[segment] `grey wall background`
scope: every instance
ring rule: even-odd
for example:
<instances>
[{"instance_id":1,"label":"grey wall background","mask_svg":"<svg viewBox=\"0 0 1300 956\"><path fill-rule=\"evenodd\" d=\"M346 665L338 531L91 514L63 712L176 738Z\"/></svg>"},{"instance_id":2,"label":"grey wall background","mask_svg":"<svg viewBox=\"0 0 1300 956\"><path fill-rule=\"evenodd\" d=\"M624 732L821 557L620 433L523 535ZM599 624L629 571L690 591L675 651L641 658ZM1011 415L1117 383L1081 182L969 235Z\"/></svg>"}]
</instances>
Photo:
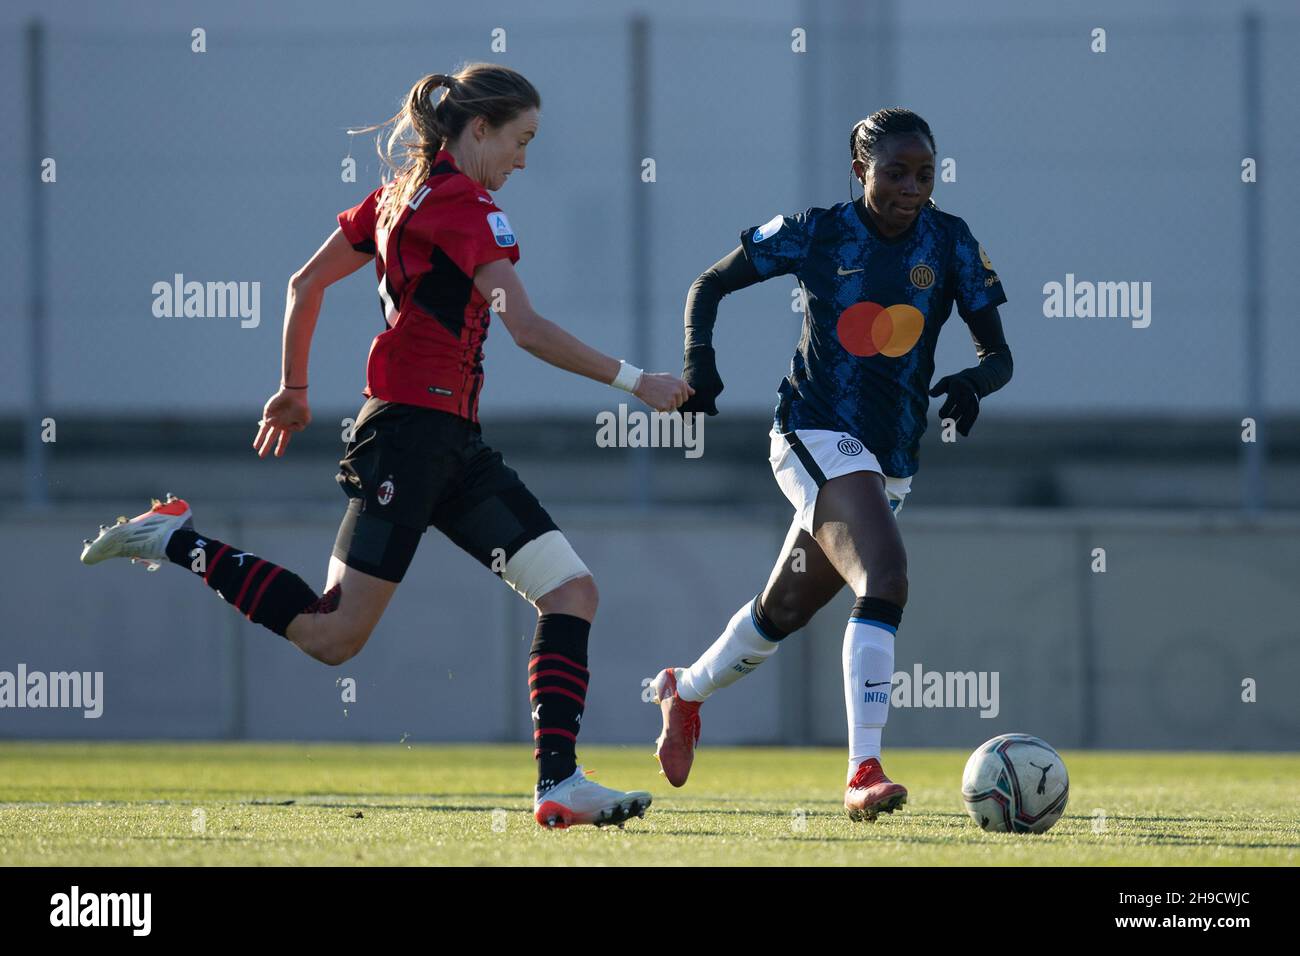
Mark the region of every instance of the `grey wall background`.
<instances>
[{"instance_id":1,"label":"grey wall background","mask_svg":"<svg viewBox=\"0 0 1300 956\"><path fill-rule=\"evenodd\" d=\"M1063 747L1294 749L1300 730L1294 690L1300 674L1294 570L1300 563L1300 518L1273 519L1267 529L1232 517L933 510L902 516L913 586L897 644L896 671L997 671L999 714L982 719L977 708L893 709L887 733L890 745L972 746L998 733L1029 730ZM231 612L210 591L168 566L151 574L123 562L53 574L97 513L71 509L50 520L9 520L1 527L8 546L24 556L0 582L10 620L0 669L103 671L105 712L98 720L61 710L0 710L0 736L219 737L446 741L531 739L525 676L533 613L511 590L436 534L427 535L404 583L362 654L335 669L311 660L286 642ZM596 573L603 597L591 644L592 681L583 740L647 746L658 733L658 711L640 700L642 681L666 666L688 664L764 581L784 534L780 514L762 513L745 522L685 511L651 518L588 511L556 511L573 543ZM845 734L839 649L852 598L847 589L756 674L709 700L704 743L842 743ZM245 510L238 514L207 511L203 529L294 568L320 587L336 525L320 518ZM357 683L357 702L344 704L337 681L349 676ZM1257 703L1242 703L1242 679L1257 681ZM1095 547L1107 549L1107 572L1090 571Z\"/></svg>"},{"instance_id":2,"label":"grey wall background","mask_svg":"<svg viewBox=\"0 0 1300 956\"><path fill-rule=\"evenodd\" d=\"M1300 409L1300 380L1289 373L1300 339L1289 305L1300 291L1292 259L1299 185L1289 171L1300 148L1293 92L1300 84L1300 15L1287 0L1253 4L1262 16L1259 184L1242 185L1244 67L1238 3L1032 4L666 3L651 8L649 101L629 107L628 21L636 6L613 3L483 4L471 18L437 4L397 2L361 13L351 4L16 3L0 19L0 55L6 90L21 90L21 22L37 10L48 25L48 141L60 181L46 188L51 253L51 402L58 411L158 412L232 412L261 403L277 381L284 283L331 231L335 212L356 202L378 181L370 136L351 144L344 130L387 118L417 76L471 59L497 59L525 71L544 94L543 125L527 170L498 195L520 235L523 277L540 309L587 339L621 355L631 349L630 284L634 269L649 272L653 336L639 364L669 369L679 362L681 301L692 278L735 245L738 231L781 212L842 201L848 193L846 138L853 121L882 105L907 104L930 120L942 157L956 159L958 182L938 184L936 202L967 219L997 265L1010 299L1003 316L1017 359L1017 384L997 401L1001 412L1157 410L1180 415L1236 409L1243 399L1243 198L1249 188L1265 203L1266 400L1273 409ZM768 408L799 332L787 282L778 279L727 300L718 340L733 410ZM313 397L319 408L353 408L364 381L364 350L380 326L371 276L363 273L329 292L312 356ZM605 395L575 377L558 375L513 347L499 326L489 340L485 415L594 410ZM1118 320L1044 319L1041 286L1069 274L1096 281L1151 281L1155 317L1144 331ZM242 330L234 320L155 319L150 288L180 272L190 279L262 282L262 325ZM32 180L22 168L22 136L0 143L0 203L17 214ZM21 342L0 354L0 410L21 408L29 364ZM24 289L30 252L17 219L0 239L0 281ZM972 350L958 321L941 342L939 369L970 365ZM659 181L643 185L629 143L633 125L644 126ZM631 248L632 191L645 193L649 242ZM6 96L0 106L5 129L24 130L24 97ZM362 161L357 184L341 183L338 164L349 150ZM190 28L208 30L208 53L190 53ZM1108 53L1089 52L1089 30L1108 30ZM808 54L791 53L790 30L808 29ZM507 29L507 52L490 52L492 28ZM6 323L18 319L22 297L5 298Z\"/></svg>"},{"instance_id":3,"label":"grey wall background","mask_svg":"<svg viewBox=\"0 0 1300 956\"><path fill-rule=\"evenodd\" d=\"M0 119L14 135L0 138L1 282L0 414L16 436L48 413L61 422L43 482L56 506L39 512L0 502L0 599L9 612L0 669L104 671L107 701L99 721L62 711L0 711L0 737L221 737L527 741L524 673L532 610L447 542L430 534L369 647L345 667L330 670L231 612L176 570L76 564L77 543L98 524L169 488L195 500L203 529L293 568L319 587L343 502L330 480L337 420L356 411L378 313L368 271L330 290L317 331L310 378L319 431L274 465L248 458L249 425L277 383L284 283L379 176L370 140L344 131L386 118L418 75L483 58L520 68L542 89L544 122L526 171L497 196L520 236L522 276L540 310L595 345L653 368L678 368L682 298L689 283L755 222L847 198L846 135L854 120L883 105L908 105L927 118L959 179L936 187L937 204L967 219L997 266L1011 301L1001 310L1017 363L1013 385L988 402L971 446L926 444L924 469L903 518L912 588L896 668L998 671L1001 711L895 709L890 744L971 746L999 732L1027 729L1063 747L1294 749L1298 735L1295 571L1300 547L1300 468L1296 238L1300 17L1289 0L1261 2L1259 142L1246 143L1241 3L826 3L658 2L649 10L649 98L630 103L630 4L583 2L477 4L473 15L429 2L156 4L11 1L0 14ZM790 517L764 467L763 418L799 333L789 285L779 279L727 299L716 336L727 390L708 456L691 468L658 460L651 507L632 507L634 474L591 448L593 416L618 396L528 358L496 326L489 340L483 420L595 570L602 596L586 739L651 747L657 715L639 699L641 682L664 665L689 663L765 579ZM852 600L846 591L768 666L710 704L704 743L843 743L840 636ZM1239 419L1248 412L1244 329L1255 268L1266 344L1259 382L1272 415L1269 512L1235 512ZM261 282L261 324L152 317L152 285L180 271L187 279ZM1151 281L1154 321L1044 319L1041 287L1068 274L1095 281ZM49 402L28 407L32 359L24 329L33 250L25 213L33 189L43 190L49 254ZM26 161L22 24L38 13L46 25L47 139L60 179L41 186ZM972 364L969 340L955 317L938 351L941 372ZM0 476L14 489L33 476L2 428ZM633 287L648 278L648 345L635 349ZM659 181L643 185L630 142L640 128ZM1262 243L1246 244L1249 197L1262 211ZM348 150L360 161L357 184L339 181ZM1259 160L1259 183L1240 183L1244 155ZM339 678L357 679L359 701L340 703ZM1089 53L1089 31L1107 29L1109 52ZM808 29L808 54L790 52L792 28ZM207 29L208 53L190 53L192 27ZM1090 550L1107 548L1108 572L1090 573ZM1258 680L1258 703L1241 703L1242 679ZM492 28L507 29L507 53L489 50ZM1004 508L1010 502L1087 508Z\"/></svg>"}]
</instances>

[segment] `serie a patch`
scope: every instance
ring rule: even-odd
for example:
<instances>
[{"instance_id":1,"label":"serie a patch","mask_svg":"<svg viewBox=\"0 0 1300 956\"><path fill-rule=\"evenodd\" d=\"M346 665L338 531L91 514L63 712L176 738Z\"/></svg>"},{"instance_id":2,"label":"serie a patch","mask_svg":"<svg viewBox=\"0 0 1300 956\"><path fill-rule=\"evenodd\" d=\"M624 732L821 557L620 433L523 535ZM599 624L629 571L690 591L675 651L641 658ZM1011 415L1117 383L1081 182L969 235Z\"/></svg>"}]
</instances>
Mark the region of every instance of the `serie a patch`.
<instances>
[{"instance_id":1,"label":"serie a patch","mask_svg":"<svg viewBox=\"0 0 1300 956\"><path fill-rule=\"evenodd\" d=\"M512 247L516 245L516 238L505 214L499 211L488 213L487 221L492 231L496 244L501 247Z\"/></svg>"},{"instance_id":2,"label":"serie a patch","mask_svg":"<svg viewBox=\"0 0 1300 956\"><path fill-rule=\"evenodd\" d=\"M756 229L752 236L752 240L755 244L768 238L780 230L784 224L784 215L778 214L766 223Z\"/></svg>"}]
</instances>

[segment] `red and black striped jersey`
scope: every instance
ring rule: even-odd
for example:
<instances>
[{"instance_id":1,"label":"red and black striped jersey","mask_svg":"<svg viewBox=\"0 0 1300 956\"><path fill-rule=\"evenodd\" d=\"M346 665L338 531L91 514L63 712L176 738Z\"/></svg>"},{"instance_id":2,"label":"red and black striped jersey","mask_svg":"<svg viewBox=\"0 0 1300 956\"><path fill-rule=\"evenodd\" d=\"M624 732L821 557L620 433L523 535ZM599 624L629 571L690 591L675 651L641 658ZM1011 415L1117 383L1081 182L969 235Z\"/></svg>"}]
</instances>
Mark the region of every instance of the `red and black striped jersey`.
<instances>
[{"instance_id":1,"label":"red and black striped jersey","mask_svg":"<svg viewBox=\"0 0 1300 956\"><path fill-rule=\"evenodd\" d=\"M396 217L381 229L377 227L378 206L385 186L375 190L356 206L338 214L339 227L355 249L374 254L384 328L372 342L367 363L366 396L442 410L475 421L483 379L482 350L490 319L489 305L473 284L473 274L480 265L503 258L518 261L518 243L507 219L484 188L460 171L449 152L439 152L429 175Z\"/></svg>"}]
</instances>

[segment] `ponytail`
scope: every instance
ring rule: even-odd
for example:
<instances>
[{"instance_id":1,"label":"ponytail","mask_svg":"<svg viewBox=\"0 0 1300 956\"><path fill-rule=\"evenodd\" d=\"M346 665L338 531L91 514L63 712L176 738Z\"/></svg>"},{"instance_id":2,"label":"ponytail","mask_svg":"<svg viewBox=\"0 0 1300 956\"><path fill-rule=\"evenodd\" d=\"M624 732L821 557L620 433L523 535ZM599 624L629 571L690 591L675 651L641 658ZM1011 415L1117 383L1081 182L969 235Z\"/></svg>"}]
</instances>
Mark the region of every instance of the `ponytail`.
<instances>
[{"instance_id":1,"label":"ponytail","mask_svg":"<svg viewBox=\"0 0 1300 956\"><path fill-rule=\"evenodd\" d=\"M420 78L409 91L400 111L384 123L357 131L382 130L376 141L377 151L386 168L383 179L387 187L381 196L378 222L382 227L396 220L398 212L430 176L437 154L459 136L473 118L481 116L493 127L500 127L528 108L541 108L540 95L528 80L516 71L500 65L477 63L466 66L454 74L433 73ZM385 143L382 129L390 127Z\"/></svg>"}]
</instances>

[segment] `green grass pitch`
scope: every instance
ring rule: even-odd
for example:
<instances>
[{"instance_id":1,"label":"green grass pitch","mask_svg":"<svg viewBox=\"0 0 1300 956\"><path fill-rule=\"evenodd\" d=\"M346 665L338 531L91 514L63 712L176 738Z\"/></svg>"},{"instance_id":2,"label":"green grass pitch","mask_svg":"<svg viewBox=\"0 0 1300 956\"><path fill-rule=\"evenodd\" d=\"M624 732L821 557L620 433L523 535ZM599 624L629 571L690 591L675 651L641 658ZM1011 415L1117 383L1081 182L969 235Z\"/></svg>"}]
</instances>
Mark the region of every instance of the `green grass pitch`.
<instances>
[{"instance_id":1,"label":"green grass pitch","mask_svg":"<svg viewBox=\"0 0 1300 956\"><path fill-rule=\"evenodd\" d=\"M964 813L957 793L966 753L948 750L888 750L886 768L911 791L907 807L872 824L853 824L840 809L845 758L839 749L701 748L689 786L675 791L658 774L650 747L584 747L581 759L609 786L650 789L656 800L645 818L618 828L542 831L531 820L532 759L526 745L463 746L204 743L0 743L0 865L467 865L472 864L649 865L1296 865L1300 860L1300 755L1064 752L1073 788L1066 816L1045 836L983 834Z\"/></svg>"}]
</instances>

